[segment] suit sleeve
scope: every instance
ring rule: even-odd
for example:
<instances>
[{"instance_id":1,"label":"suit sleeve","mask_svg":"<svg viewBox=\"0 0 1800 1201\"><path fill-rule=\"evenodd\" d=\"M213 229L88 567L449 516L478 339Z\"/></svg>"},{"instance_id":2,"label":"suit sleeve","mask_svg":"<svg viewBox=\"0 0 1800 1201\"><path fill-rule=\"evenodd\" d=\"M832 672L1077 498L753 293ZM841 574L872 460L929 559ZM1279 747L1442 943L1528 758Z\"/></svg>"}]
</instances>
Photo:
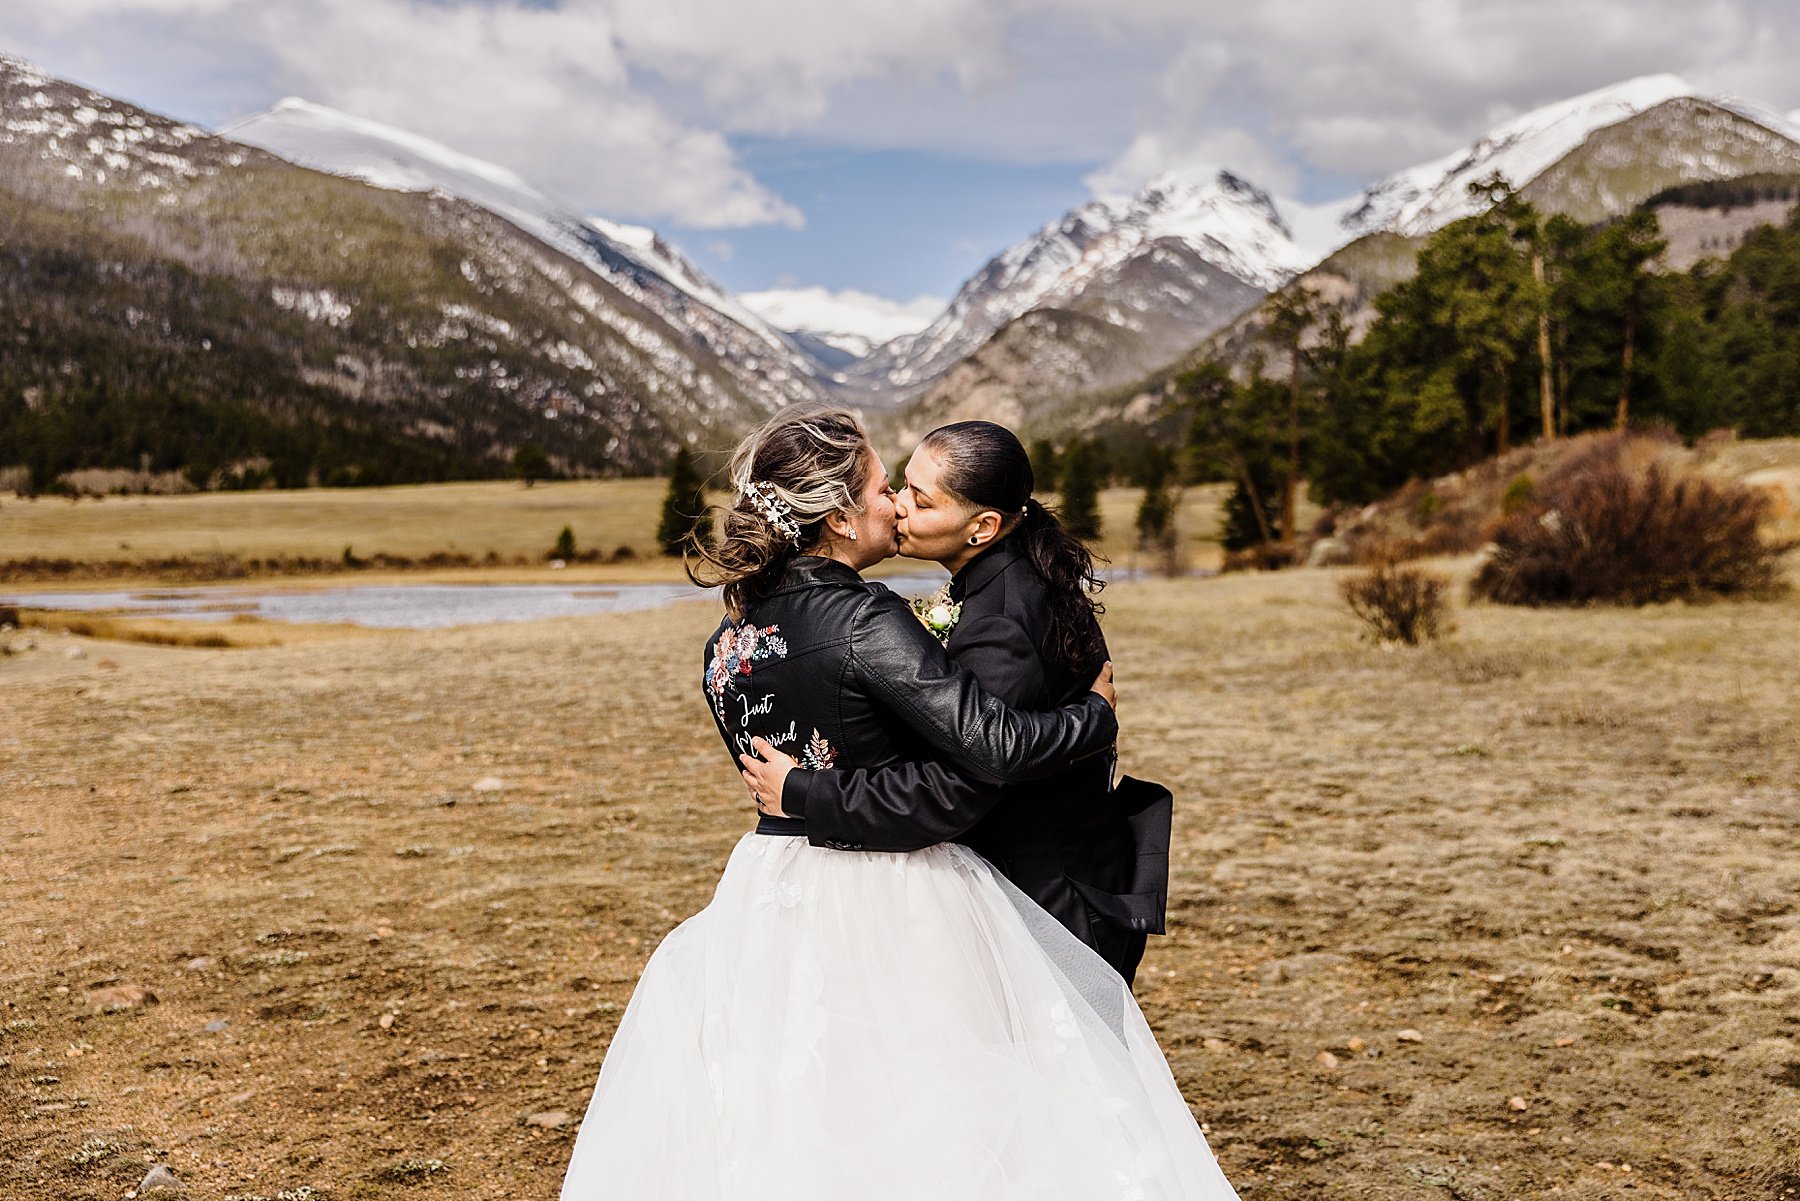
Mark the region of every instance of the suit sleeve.
<instances>
[{"instance_id":1,"label":"suit sleeve","mask_svg":"<svg viewBox=\"0 0 1800 1201\"><path fill-rule=\"evenodd\" d=\"M1072 761L1105 751L1118 737L1114 710L1099 696L1089 691L1069 706L1046 712L1025 712L1009 706L978 683L973 673L953 662L896 595L880 588L863 608L853 626L849 662L851 672L867 693L973 777L985 783L1012 783L1048 775Z\"/></svg>"},{"instance_id":2,"label":"suit sleeve","mask_svg":"<svg viewBox=\"0 0 1800 1201\"><path fill-rule=\"evenodd\" d=\"M956 838L981 820L1002 796L1001 790L947 764L929 760L847 770L791 771L783 787L783 812L807 819L807 836L812 845L852 844L869 851L912 851ZM1042 709L1048 702L1041 656L1028 631L1018 621L1002 614L989 614L957 629L955 662L975 675L994 697L1015 708Z\"/></svg>"}]
</instances>

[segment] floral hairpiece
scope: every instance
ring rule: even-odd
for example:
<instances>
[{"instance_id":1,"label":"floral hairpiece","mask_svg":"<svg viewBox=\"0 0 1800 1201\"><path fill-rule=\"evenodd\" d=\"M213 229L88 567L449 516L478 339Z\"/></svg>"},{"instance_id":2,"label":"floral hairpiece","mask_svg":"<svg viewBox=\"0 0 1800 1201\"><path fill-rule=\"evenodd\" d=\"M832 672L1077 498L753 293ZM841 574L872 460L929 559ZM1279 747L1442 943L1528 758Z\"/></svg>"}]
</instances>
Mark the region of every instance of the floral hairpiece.
<instances>
[{"instance_id":1,"label":"floral hairpiece","mask_svg":"<svg viewBox=\"0 0 1800 1201\"><path fill-rule=\"evenodd\" d=\"M773 485L765 481L750 481L738 495L739 504L746 502L772 526L780 532L797 548L801 542L801 528L791 517L791 506L779 497Z\"/></svg>"}]
</instances>

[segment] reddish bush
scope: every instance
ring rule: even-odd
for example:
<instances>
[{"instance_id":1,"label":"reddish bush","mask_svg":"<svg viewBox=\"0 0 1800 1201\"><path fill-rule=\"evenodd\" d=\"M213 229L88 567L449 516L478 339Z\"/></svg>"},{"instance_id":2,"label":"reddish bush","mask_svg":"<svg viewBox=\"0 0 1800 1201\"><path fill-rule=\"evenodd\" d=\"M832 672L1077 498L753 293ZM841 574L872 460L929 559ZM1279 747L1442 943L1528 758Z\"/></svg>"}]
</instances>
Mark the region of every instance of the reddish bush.
<instances>
[{"instance_id":1,"label":"reddish bush","mask_svg":"<svg viewBox=\"0 0 1800 1201\"><path fill-rule=\"evenodd\" d=\"M1536 499L1503 520L1491 534L1495 550L1471 583L1471 594L1503 603L1528 605L1641 604L1707 596L1771 594L1783 586L1779 559L1788 547L1764 542L1759 531L1767 500L1752 490L1671 462L1662 443L1641 437L1619 436L1605 439L1556 468L1538 487Z\"/></svg>"}]
</instances>

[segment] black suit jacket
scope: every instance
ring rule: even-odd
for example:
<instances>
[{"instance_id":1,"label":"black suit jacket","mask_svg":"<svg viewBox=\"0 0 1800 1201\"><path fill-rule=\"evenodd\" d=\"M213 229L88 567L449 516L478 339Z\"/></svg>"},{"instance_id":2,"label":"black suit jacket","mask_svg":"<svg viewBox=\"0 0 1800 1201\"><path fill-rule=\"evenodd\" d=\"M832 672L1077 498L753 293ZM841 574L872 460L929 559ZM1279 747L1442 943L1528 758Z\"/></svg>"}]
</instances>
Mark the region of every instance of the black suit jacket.
<instances>
[{"instance_id":1,"label":"black suit jacket","mask_svg":"<svg viewBox=\"0 0 1800 1201\"><path fill-rule=\"evenodd\" d=\"M1129 982L1142 955L1145 933L1162 931L1167 872L1169 801L1168 792L1129 779L1113 790L1113 753L1070 763L1052 777L1029 784L994 786L946 764L928 760L853 770L791 771L783 792L783 810L805 819L808 839L817 846L906 852L955 840L982 854L1028 895L1112 963ZM979 556L950 581L951 596L963 606L947 647L952 658L998 698L1021 710L1052 710L1084 694L1105 657L1074 670L1043 654L1048 624L1045 584L1022 549L1008 539Z\"/></svg>"}]
</instances>

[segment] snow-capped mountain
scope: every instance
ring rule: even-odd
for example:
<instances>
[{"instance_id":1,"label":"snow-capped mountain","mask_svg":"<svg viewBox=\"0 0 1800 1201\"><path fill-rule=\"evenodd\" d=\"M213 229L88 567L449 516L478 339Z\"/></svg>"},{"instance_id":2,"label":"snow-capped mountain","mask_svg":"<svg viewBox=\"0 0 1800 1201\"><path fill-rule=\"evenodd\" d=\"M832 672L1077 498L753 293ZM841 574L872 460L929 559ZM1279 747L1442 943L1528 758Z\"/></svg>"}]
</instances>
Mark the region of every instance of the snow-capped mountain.
<instances>
[{"instance_id":1,"label":"snow-capped mountain","mask_svg":"<svg viewBox=\"0 0 1800 1201\"><path fill-rule=\"evenodd\" d=\"M522 443L534 442L558 468L584 475L661 470L677 445L716 445L789 403L823 397L816 373L781 336L720 292L648 231L589 223L553 207L514 175L391 131L361 141L361 160L344 151L358 139L324 140L387 187L372 186L354 173L324 173L60 79L16 59L0 57L0 224L20 327L41 331L12 358L22 378L56 379L57 405L108 405L141 415L164 471L226 482L402 482L499 474ZM127 431L96 429L106 467L135 466L149 451ZM301 106L287 106L294 127L343 134L345 124ZM175 378L184 408L157 382ZM73 359L58 347L92 348Z\"/></svg>"},{"instance_id":2,"label":"snow-capped mountain","mask_svg":"<svg viewBox=\"0 0 1800 1201\"><path fill-rule=\"evenodd\" d=\"M1222 171L1203 178L1170 174L1152 181L1134 196L1099 198L1073 210L990 261L963 285L947 309L923 331L891 341L853 369L852 378L874 389L905 395L930 384L1013 320L1034 309L1097 305L1096 287L1126 278L1125 268L1139 258L1160 251L1188 257L1207 274L1215 272L1262 292L1275 287L1318 260L1317 248L1302 247L1276 200L1239 176ZM1121 311L1135 307L1130 298L1120 297Z\"/></svg>"},{"instance_id":3,"label":"snow-capped mountain","mask_svg":"<svg viewBox=\"0 0 1800 1201\"><path fill-rule=\"evenodd\" d=\"M1637 78L1536 109L1503 123L1473 143L1437 159L1402 170L1365 190L1342 221L1347 238L1381 231L1419 237L1478 211L1480 203L1469 194L1469 185L1499 173L1518 188L1539 176L1601 129L1611 126L1675 99L1696 97L1696 91L1678 76L1663 74Z\"/></svg>"},{"instance_id":4,"label":"snow-capped mountain","mask_svg":"<svg viewBox=\"0 0 1800 1201\"><path fill-rule=\"evenodd\" d=\"M423 136L296 98L287 98L269 110L223 127L221 135L268 151L297 164L396 191L439 191L480 205L593 270L668 321L693 333L726 359L759 366L786 400L812 399L818 366L651 229L582 215L545 194L511 170L455 150Z\"/></svg>"},{"instance_id":5,"label":"snow-capped mountain","mask_svg":"<svg viewBox=\"0 0 1800 1201\"><path fill-rule=\"evenodd\" d=\"M876 347L924 328L946 308L943 299L925 296L904 303L855 289L831 290L820 287L767 290L742 294L738 300L773 326L791 335L811 339L844 355L846 362L865 357Z\"/></svg>"}]
</instances>

